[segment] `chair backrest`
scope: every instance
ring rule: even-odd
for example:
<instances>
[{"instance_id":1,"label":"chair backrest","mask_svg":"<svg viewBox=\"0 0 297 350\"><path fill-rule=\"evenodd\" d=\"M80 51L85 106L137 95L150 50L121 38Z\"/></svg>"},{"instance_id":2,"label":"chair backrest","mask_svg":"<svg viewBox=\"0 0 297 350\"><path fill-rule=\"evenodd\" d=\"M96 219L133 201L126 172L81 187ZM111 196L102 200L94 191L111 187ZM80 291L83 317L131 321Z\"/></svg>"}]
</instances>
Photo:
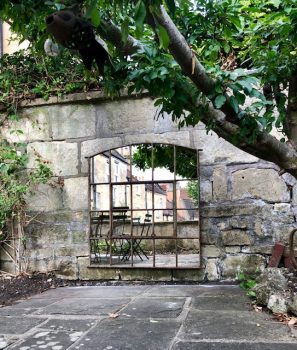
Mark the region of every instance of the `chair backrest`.
<instances>
[{"instance_id":1,"label":"chair backrest","mask_svg":"<svg viewBox=\"0 0 297 350\"><path fill-rule=\"evenodd\" d=\"M146 215L145 213L145 215L144 221L142 225L141 234L139 235L144 236L148 236L152 221L152 215L147 213Z\"/></svg>"}]
</instances>

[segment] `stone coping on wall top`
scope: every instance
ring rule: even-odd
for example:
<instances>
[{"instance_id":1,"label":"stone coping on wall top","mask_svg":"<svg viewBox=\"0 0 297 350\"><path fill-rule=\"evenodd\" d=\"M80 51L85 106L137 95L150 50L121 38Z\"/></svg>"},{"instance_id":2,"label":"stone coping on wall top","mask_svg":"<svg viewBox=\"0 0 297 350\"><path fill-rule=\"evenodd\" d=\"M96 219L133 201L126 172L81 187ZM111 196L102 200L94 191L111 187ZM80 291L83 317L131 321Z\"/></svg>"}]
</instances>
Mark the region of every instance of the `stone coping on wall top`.
<instances>
[{"instance_id":1,"label":"stone coping on wall top","mask_svg":"<svg viewBox=\"0 0 297 350\"><path fill-rule=\"evenodd\" d=\"M118 100L131 98L135 99L149 96L148 92L144 91L141 93L135 94L137 93L128 94L127 89L121 90L119 96L115 97L111 97L106 95L103 91L92 91L80 93L68 94L60 97L56 96L51 96L47 101L41 98L37 98L33 100L25 100L20 103L18 107L21 108L26 108L36 106L43 106L57 104L81 103L88 103L91 101L99 101ZM0 111L4 110L3 104L0 104Z\"/></svg>"}]
</instances>

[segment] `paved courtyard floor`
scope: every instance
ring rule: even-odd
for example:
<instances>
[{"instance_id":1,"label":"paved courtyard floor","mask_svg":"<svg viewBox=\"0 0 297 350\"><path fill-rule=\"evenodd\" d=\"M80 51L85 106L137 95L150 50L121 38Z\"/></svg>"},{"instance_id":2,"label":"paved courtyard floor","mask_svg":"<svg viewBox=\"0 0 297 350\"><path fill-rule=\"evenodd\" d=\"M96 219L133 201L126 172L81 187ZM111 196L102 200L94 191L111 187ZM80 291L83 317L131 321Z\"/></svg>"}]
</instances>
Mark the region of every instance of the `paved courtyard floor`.
<instances>
[{"instance_id":1,"label":"paved courtyard floor","mask_svg":"<svg viewBox=\"0 0 297 350\"><path fill-rule=\"evenodd\" d=\"M11 306L0 308L0 349L13 349L28 350L43 349L54 350L75 349L118 350L122 349L141 350L163 350L167 349L180 350L297 350L297 340L287 326L272 321L269 315L253 311L246 296L237 286L185 285L163 285L135 286L122 286L76 287L68 287L50 290L44 293L19 302Z\"/></svg>"}]
</instances>

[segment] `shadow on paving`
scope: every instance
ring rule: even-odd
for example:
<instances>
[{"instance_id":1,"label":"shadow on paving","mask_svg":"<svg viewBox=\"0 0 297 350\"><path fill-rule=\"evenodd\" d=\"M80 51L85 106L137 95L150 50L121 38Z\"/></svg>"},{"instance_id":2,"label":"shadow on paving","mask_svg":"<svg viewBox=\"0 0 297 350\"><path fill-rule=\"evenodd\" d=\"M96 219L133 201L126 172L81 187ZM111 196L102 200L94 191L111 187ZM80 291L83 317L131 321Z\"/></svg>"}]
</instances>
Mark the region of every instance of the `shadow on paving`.
<instances>
[{"instance_id":1,"label":"shadow on paving","mask_svg":"<svg viewBox=\"0 0 297 350\"><path fill-rule=\"evenodd\" d=\"M60 350L90 349L103 350L197 350L297 350L297 339L293 337L288 327L272 321L268 314L254 312L247 297L237 286L185 285L167 285L133 286L67 287L49 291L7 307L0 308L0 349L33 350L37 349Z\"/></svg>"}]
</instances>

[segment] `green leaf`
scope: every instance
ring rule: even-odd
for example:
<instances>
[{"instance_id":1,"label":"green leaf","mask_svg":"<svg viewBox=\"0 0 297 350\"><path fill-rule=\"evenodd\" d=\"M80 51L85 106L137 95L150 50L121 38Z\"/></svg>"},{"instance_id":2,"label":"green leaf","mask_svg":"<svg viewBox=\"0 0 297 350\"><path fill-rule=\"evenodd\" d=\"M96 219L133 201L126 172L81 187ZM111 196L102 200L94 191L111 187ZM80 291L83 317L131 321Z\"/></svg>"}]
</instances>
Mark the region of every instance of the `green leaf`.
<instances>
[{"instance_id":1,"label":"green leaf","mask_svg":"<svg viewBox=\"0 0 297 350\"><path fill-rule=\"evenodd\" d=\"M230 104L236 113L240 112L239 111L239 105L237 99L233 96L231 96L229 100L230 102Z\"/></svg>"},{"instance_id":2,"label":"green leaf","mask_svg":"<svg viewBox=\"0 0 297 350\"><path fill-rule=\"evenodd\" d=\"M127 18L122 22L121 27L121 32L122 40L125 44L126 43L128 38L129 32L129 19Z\"/></svg>"},{"instance_id":3,"label":"green leaf","mask_svg":"<svg viewBox=\"0 0 297 350\"><path fill-rule=\"evenodd\" d=\"M226 101L226 97L223 95L218 95L215 99L214 103L216 108L221 108L224 104Z\"/></svg>"},{"instance_id":4,"label":"green leaf","mask_svg":"<svg viewBox=\"0 0 297 350\"><path fill-rule=\"evenodd\" d=\"M96 8L97 7L95 7L91 14L91 21L94 26L97 27L99 26L101 20L99 12Z\"/></svg>"},{"instance_id":5,"label":"green leaf","mask_svg":"<svg viewBox=\"0 0 297 350\"><path fill-rule=\"evenodd\" d=\"M250 93L251 92L253 88L251 84L246 80L239 80L238 83L245 89Z\"/></svg>"},{"instance_id":6,"label":"green leaf","mask_svg":"<svg viewBox=\"0 0 297 350\"><path fill-rule=\"evenodd\" d=\"M135 14L135 18L136 31L137 35L143 34L142 33L143 31L144 21L146 17L146 8L144 2L141 0L139 0L139 1L136 6Z\"/></svg>"},{"instance_id":7,"label":"green leaf","mask_svg":"<svg viewBox=\"0 0 297 350\"><path fill-rule=\"evenodd\" d=\"M163 26L158 26L158 35L160 42L160 46L165 49L167 49L169 45L170 41L168 34L166 30Z\"/></svg>"},{"instance_id":8,"label":"green leaf","mask_svg":"<svg viewBox=\"0 0 297 350\"><path fill-rule=\"evenodd\" d=\"M166 3L170 13L173 14L175 13L176 7L175 0L166 0Z\"/></svg>"}]
</instances>

